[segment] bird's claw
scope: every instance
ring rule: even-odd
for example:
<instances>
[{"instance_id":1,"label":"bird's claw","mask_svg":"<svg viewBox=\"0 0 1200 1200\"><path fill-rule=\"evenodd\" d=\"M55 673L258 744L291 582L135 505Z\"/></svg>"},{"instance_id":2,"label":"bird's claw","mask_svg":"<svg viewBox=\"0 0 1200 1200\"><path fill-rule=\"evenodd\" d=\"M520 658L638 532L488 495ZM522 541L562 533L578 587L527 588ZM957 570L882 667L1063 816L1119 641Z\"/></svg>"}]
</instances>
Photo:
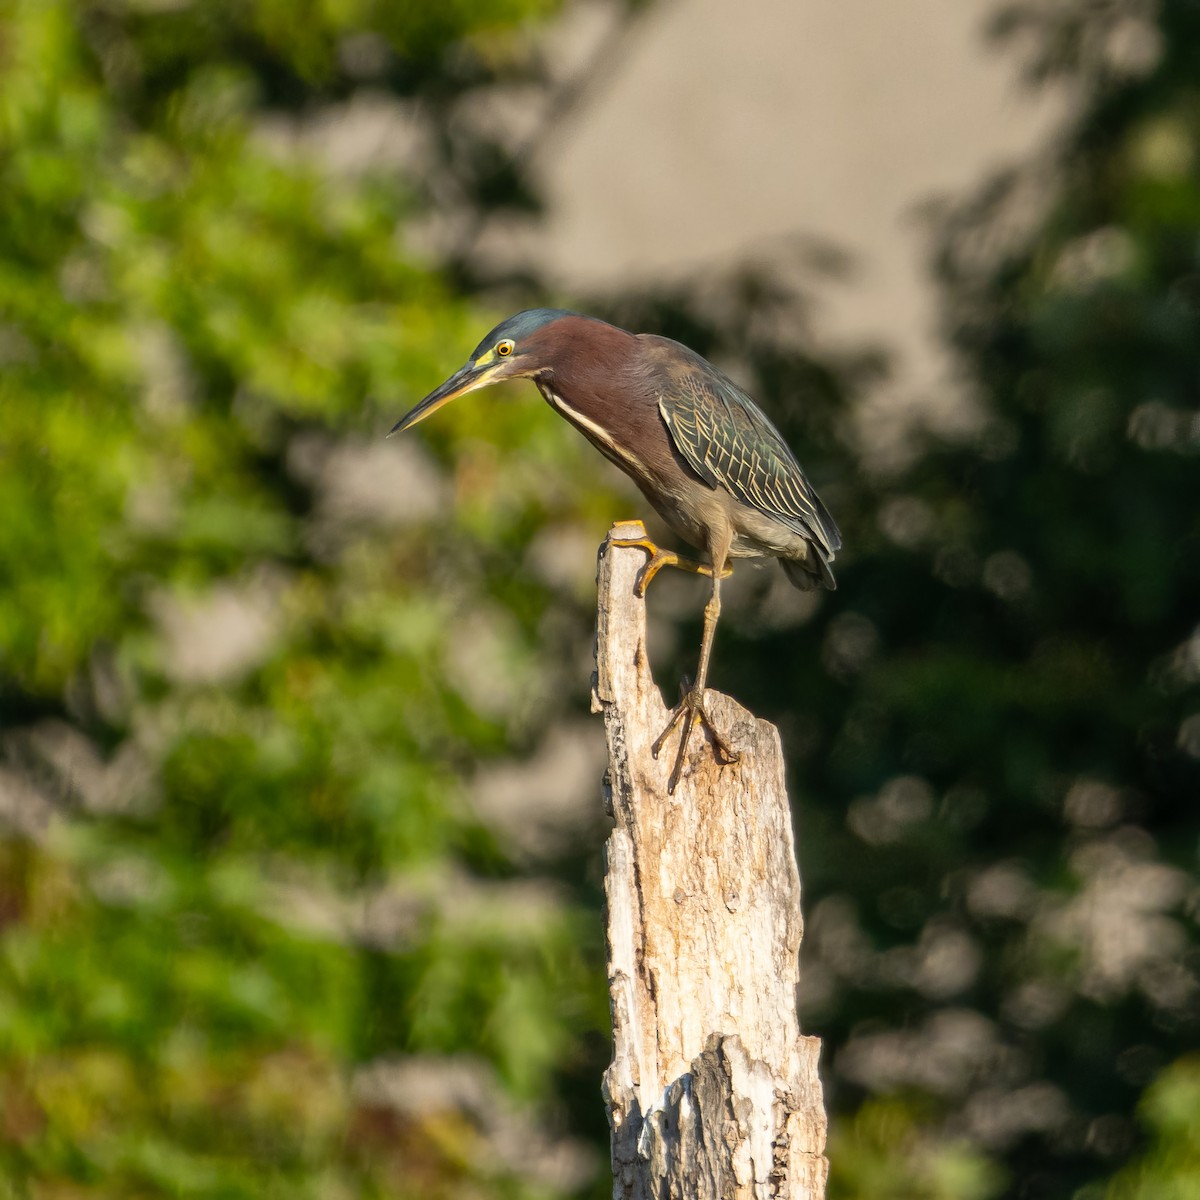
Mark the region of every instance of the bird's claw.
<instances>
[{"instance_id":1,"label":"bird's claw","mask_svg":"<svg viewBox=\"0 0 1200 1200\"><path fill-rule=\"evenodd\" d=\"M699 723L707 729L718 761L726 765L739 762L740 756L717 730L706 712L703 692L693 688L685 677L681 682L680 688L681 698L671 713L666 727L651 747L652 756L657 759L667 739L680 722L684 722L678 750L668 783L668 794L673 793L680 779L692 730L695 724Z\"/></svg>"},{"instance_id":2,"label":"bird's claw","mask_svg":"<svg viewBox=\"0 0 1200 1200\"><path fill-rule=\"evenodd\" d=\"M698 722L707 729L717 760L724 764L736 763L740 757L717 730L708 716L704 704L705 689L702 685L707 673L707 663L712 634L719 611L717 584L714 580L713 597L705 611L705 637L698 676L698 686L693 686L686 678L681 682L680 701L671 712L667 726L651 747L653 757L657 759L665 743L678 724L683 723L679 746L668 782L668 792L673 793L680 779L693 728ZM650 582L665 565L713 577L714 566L680 556L674 552L660 548L647 537L637 538L610 538L609 546L644 549L650 556L639 572L634 585L634 593L643 598ZM723 563L717 578L722 579L732 574L732 568Z\"/></svg>"},{"instance_id":3,"label":"bird's claw","mask_svg":"<svg viewBox=\"0 0 1200 1200\"><path fill-rule=\"evenodd\" d=\"M649 584L661 569L666 566L671 566L694 573L711 576L713 572L711 566L679 555L672 551L661 548L647 538L612 539L610 544L615 547L624 548L634 547L646 550L650 557L639 572L634 587L634 592L639 598L644 597ZM732 574L732 568L726 565L721 574L721 578L725 578Z\"/></svg>"}]
</instances>

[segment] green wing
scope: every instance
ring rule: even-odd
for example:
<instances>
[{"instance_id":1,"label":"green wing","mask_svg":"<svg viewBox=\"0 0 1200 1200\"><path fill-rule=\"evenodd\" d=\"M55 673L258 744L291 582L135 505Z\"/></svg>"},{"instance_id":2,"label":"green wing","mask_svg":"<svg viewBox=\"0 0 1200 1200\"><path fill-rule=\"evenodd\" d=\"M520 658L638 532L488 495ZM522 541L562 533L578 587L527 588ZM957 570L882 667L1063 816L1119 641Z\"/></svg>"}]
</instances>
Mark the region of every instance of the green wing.
<instances>
[{"instance_id":1,"label":"green wing","mask_svg":"<svg viewBox=\"0 0 1200 1200\"><path fill-rule=\"evenodd\" d=\"M729 380L702 361L674 377L668 394L659 394L660 411L677 448L693 468L713 487L721 486L739 500L759 510L817 544L830 558L841 545L841 537L836 525L778 431L750 397Z\"/></svg>"}]
</instances>

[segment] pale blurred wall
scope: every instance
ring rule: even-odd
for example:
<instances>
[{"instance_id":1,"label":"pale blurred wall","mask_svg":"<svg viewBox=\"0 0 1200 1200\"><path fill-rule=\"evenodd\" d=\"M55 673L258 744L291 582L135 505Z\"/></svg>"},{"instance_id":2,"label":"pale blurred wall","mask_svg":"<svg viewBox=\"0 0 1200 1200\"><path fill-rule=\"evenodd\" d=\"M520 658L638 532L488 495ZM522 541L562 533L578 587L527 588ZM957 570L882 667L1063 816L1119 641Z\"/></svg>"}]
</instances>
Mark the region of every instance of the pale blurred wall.
<instances>
[{"instance_id":1,"label":"pale blurred wall","mask_svg":"<svg viewBox=\"0 0 1200 1200\"><path fill-rule=\"evenodd\" d=\"M620 281L655 278L769 252L778 239L801 233L826 239L854 255L856 272L847 282L825 289L818 330L829 345L880 342L897 353L897 373L872 404L894 409L937 402L953 392L948 363L934 336L936 316L919 209L930 198L963 195L994 171L1042 146L1068 108L1062 94L1034 96L1019 83L1017 63L984 40L994 0L661 0L639 21L580 103L539 149L536 159L549 199L549 218L523 246L568 295ZM561 60L584 61L604 36L607 7L585 3L570 10L552 45Z\"/></svg>"}]
</instances>

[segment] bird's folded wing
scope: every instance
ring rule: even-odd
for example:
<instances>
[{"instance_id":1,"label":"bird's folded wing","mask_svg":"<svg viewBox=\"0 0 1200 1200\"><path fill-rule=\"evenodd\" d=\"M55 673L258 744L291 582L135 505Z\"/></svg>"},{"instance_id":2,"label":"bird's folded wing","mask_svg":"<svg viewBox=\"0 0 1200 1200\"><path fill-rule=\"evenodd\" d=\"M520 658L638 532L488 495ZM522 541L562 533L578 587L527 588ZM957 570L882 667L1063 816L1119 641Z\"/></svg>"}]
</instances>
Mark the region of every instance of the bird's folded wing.
<instances>
[{"instance_id":1,"label":"bird's folded wing","mask_svg":"<svg viewBox=\"0 0 1200 1200\"><path fill-rule=\"evenodd\" d=\"M659 409L677 448L693 468L711 485L723 487L739 500L771 516L799 534L820 544L830 556L842 545L839 531L782 437L752 399L724 377L692 372L676 380L670 394L659 395Z\"/></svg>"}]
</instances>

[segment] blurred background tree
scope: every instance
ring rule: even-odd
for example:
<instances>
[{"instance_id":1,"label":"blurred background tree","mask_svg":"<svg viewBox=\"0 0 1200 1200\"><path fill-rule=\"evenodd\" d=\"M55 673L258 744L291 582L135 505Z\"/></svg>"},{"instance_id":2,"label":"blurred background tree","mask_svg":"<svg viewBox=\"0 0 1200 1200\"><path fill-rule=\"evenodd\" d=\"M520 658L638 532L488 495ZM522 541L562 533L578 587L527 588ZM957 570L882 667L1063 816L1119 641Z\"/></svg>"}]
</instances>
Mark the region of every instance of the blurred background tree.
<instances>
[{"instance_id":1,"label":"blurred background tree","mask_svg":"<svg viewBox=\"0 0 1200 1200\"><path fill-rule=\"evenodd\" d=\"M562 1087L607 1023L594 916L548 879L520 879L496 837L467 805L463 777L534 737L572 664L586 662L590 607L540 575L513 569L551 519L604 528L586 451L514 409L477 434L470 412L451 414L428 444L381 445L389 420L494 319L405 243L406 224L459 151L486 158L486 140L429 138L429 170L420 181L381 171L333 172L288 138L289 121L369 82L432 106L422 134L452 126L456 102L536 76L523 30L556 9L544 0L428 5L31 3L5 4L0 22L0 312L0 510L0 707L4 729L3 955L0 959L0 1143L7 1194L149 1196L565 1194L594 1178L597 1157L560 1114Z\"/></svg>"},{"instance_id":2,"label":"blurred background tree","mask_svg":"<svg viewBox=\"0 0 1200 1200\"><path fill-rule=\"evenodd\" d=\"M483 268L471 249L491 220L538 217L525 125L497 119L519 97L552 114L579 94L552 77L533 35L560 7L549 0L425 4L8 0L0 8L0 818L0 1173L10 1196L559 1196L608 1194L599 1074L608 1059L598 888L600 731L587 725L592 549L631 495L591 450L530 394L450 407L416 437L381 445L389 422L449 371L496 318L547 298L681 338L738 374L784 425L848 536L837 597L804 600L771 573L738 572L718 644L714 681L782 726L798 800L807 914L802 1018L824 1039L834 1125L832 1196L909 1198L1185 1196L1196 1171L1197 846L1200 841L1200 519L1196 502L1200 367L1200 6L1185 0L1010 6L994 33L1019 44L1034 80L1066 75L1082 99L1054 152L932 219L947 330L973 404L957 439L914 430L907 464L879 472L850 413L887 365L879 355L822 353L808 320L839 260L824 248L646 291L551 297L532 275ZM651 608L661 682L690 667L700 606L688 580L662 580ZM405 163L324 132L330 111L390 104Z\"/></svg>"}]
</instances>

